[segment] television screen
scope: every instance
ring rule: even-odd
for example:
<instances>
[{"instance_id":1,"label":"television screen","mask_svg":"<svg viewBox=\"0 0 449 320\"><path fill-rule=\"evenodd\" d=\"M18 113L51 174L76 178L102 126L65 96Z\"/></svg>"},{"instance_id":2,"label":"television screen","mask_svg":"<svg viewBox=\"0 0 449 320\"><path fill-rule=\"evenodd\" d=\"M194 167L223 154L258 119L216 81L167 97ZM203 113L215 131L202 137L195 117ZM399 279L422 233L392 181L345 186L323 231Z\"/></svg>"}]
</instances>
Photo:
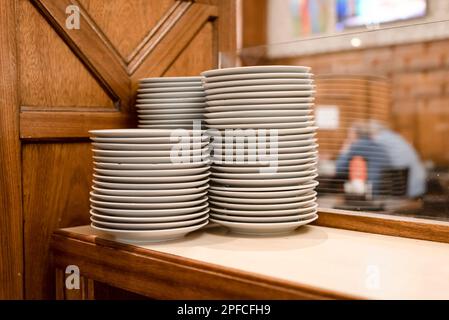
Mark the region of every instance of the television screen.
<instances>
[{"instance_id":1,"label":"television screen","mask_svg":"<svg viewBox=\"0 0 449 320\"><path fill-rule=\"evenodd\" d=\"M366 26L383 23L398 21L425 16L427 11L427 0L337 0L337 28L341 30L350 27Z\"/></svg>"}]
</instances>

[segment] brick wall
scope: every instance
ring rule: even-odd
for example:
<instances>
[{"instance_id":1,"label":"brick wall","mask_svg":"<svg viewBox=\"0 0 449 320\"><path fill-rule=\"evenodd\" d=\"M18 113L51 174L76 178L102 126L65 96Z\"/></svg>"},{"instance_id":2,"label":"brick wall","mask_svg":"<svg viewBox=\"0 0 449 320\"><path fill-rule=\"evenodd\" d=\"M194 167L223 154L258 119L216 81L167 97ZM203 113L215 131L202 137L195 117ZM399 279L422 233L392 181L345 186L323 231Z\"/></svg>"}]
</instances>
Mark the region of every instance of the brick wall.
<instances>
[{"instance_id":1,"label":"brick wall","mask_svg":"<svg viewBox=\"0 0 449 320\"><path fill-rule=\"evenodd\" d=\"M436 165L449 166L449 40L358 50L351 51L272 60L268 63L281 64L304 65L312 66L315 75L328 74L365 74L387 76L391 82L392 101L391 106L391 125L413 144L420 154L423 160L432 160Z\"/></svg>"}]
</instances>

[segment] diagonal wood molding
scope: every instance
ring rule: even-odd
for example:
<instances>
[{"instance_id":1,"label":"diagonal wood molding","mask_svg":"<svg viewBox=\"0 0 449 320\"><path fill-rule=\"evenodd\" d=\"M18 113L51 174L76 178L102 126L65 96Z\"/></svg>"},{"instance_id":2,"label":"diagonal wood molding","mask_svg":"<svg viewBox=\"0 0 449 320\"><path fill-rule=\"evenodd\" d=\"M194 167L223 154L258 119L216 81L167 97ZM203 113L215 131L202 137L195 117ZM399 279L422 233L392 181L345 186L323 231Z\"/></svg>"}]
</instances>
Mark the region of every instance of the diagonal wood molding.
<instances>
[{"instance_id":1,"label":"diagonal wood molding","mask_svg":"<svg viewBox=\"0 0 449 320\"><path fill-rule=\"evenodd\" d=\"M168 28L161 31L161 33L154 36L143 46L141 55L137 55L129 66L129 70L134 80L147 76L161 76L179 55L182 51L204 25L208 21L214 19L218 16L218 11L216 6L208 5L197 3L191 3L183 12L181 16Z\"/></svg>"},{"instance_id":2,"label":"diagonal wood molding","mask_svg":"<svg viewBox=\"0 0 449 320\"><path fill-rule=\"evenodd\" d=\"M178 1L170 8L155 27L151 29L129 56L124 59L84 8L77 0L30 0L98 81L112 99L123 109L127 109L130 101L131 91L131 84L130 77L136 73L143 76L146 72L142 69L148 70L151 75L160 75L166 67L170 65L183 48L183 43L191 39L206 21L218 17L218 11L214 1L188 1L184 0ZM80 23L83 27L78 30L70 30L65 27L67 15L65 11L69 5L77 5L80 10ZM148 68L152 64L158 66ZM160 51L166 51L165 55Z\"/></svg>"},{"instance_id":3,"label":"diagonal wood molding","mask_svg":"<svg viewBox=\"0 0 449 320\"><path fill-rule=\"evenodd\" d=\"M120 58L102 33L86 13L80 9L80 23L83 28L70 30L65 26L67 15L65 11L68 6L73 5L78 5L76 1L68 0L30 0L50 24L99 82L100 84L116 103L118 107L124 108L128 108L128 101L130 94L130 80L125 66Z\"/></svg>"},{"instance_id":4,"label":"diagonal wood molding","mask_svg":"<svg viewBox=\"0 0 449 320\"><path fill-rule=\"evenodd\" d=\"M132 125L135 120L131 108L138 79L150 76L161 76L177 58L206 23L218 17L218 5L215 0L179 0L167 12L158 24L150 30L129 57L123 58L84 8L75 0L29 0L38 10L98 82L115 103L117 111L108 111L77 106L69 110L55 106L48 110L44 107L38 110L22 106L20 114L20 135L21 139L72 138L88 137L88 130L99 125L105 128L122 127ZM80 8L80 29L71 30L66 27L66 7L74 4Z\"/></svg>"}]
</instances>

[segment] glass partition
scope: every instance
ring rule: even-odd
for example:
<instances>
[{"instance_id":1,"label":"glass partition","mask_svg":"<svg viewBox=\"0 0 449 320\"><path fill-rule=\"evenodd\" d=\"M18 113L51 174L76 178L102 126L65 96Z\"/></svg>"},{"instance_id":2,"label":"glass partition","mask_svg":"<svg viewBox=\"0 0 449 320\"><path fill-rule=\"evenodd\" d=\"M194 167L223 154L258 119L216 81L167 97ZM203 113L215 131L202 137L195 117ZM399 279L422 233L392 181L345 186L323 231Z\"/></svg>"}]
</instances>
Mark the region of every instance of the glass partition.
<instances>
[{"instance_id":1,"label":"glass partition","mask_svg":"<svg viewBox=\"0 0 449 320\"><path fill-rule=\"evenodd\" d=\"M295 65L312 67L316 89L314 113L316 124L319 128L317 135L319 146L319 183L318 190L320 207L443 220L449 219L449 11L441 12L431 17L414 20L424 15L422 3L426 4L424 9L428 14L431 3L446 6L449 2L433 1L411 1L415 4L416 18L408 11L408 18L395 23L379 24L360 27L353 26L341 27L343 17L331 23L339 24L333 31L289 41L241 49L238 53L221 53L221 59L232 59L237 55L242 65ZM275 33L284 30L280 27L277 31L267 30L272 41ZM268 21L268 28L273 27L273 21ZM273 12L269 11L268 20L272 19ZM342 5L343 1L335 1L336 5ZM271 10L275 1L269 1Z\"/></svg>"}]
</instances>

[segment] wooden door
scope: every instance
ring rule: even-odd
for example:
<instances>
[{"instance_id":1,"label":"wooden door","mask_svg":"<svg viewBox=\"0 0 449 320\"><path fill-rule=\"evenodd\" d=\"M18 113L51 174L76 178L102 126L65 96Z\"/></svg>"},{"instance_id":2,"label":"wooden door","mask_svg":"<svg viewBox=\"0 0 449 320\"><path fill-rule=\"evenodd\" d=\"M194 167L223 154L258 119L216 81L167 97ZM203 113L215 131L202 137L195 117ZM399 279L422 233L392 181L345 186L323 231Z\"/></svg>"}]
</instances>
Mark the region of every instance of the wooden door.
<instances>
[{"instance_id":1,"label":"wooden door","mask_svg":"<svg viewBox=\"0 0 449 320\"><path fill-rule=\"evenodd\" d=\"M10 159L9 169L2 168L0 172L2 190L0 228L2 244L8 243L7 249L1 249L0 281L10 283L6 289L0 291L0 297L40 299L54 297L54 289L49 257L49 238L54 229L89 223L89 194L92 171L92 164L88 130L104 128L135 127L136 121L133 106L137 82L141 77L197 75L204 70L217 67L219 52L235 50L235 6L232 0L200 0L196 1L160 0L3 0L0 5L1 64L0 74L2 107L8 111L0 119L2 149L0 153L1 159ZM16 60L8 66L3 62Z\"/></svg>"}]
</instances>

